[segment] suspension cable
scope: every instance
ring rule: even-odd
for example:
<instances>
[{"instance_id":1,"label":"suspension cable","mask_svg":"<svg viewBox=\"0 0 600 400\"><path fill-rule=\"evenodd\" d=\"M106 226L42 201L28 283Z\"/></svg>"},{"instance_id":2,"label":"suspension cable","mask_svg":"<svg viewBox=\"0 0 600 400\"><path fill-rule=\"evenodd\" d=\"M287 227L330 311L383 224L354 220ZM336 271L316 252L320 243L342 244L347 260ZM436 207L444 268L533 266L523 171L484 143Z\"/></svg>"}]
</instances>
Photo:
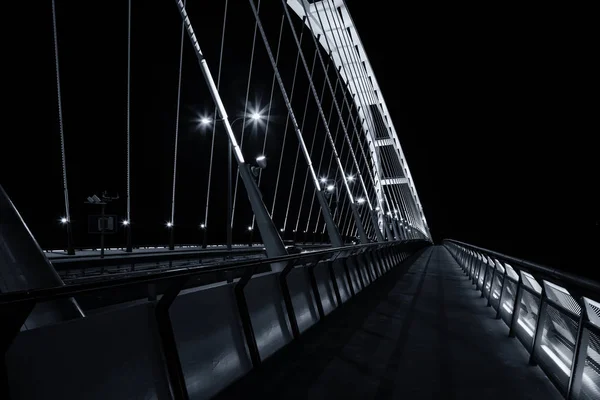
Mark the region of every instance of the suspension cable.
<instances>
[{"instance_id":1,"label":"suspension cable","mask_svg":"<svg viewBox=\"0 0 600 400\"><path fill-rule=\"evenodd\" d=\"M298 214L298 215L294 231L295 230L297 232L301 216L302 208L304 201L309 172L309 167L307 167L306 175L305 176ZM315 123L311 145L309 153L312 159L312 155L316 139L319 120L320 119L316 118ZM329 59L325 70L325 74L327 74L331 63L331 59ZM307 224L309 223L312 212L312 202L309 211L309 216L308 214ZM326 86L324 82L321 94L321 98L323 98ZM336 91L337 89L337 81L336 83ZM306 230L303 232L306 233ZM314 196L313 199L314 202Z\"/></svg>"},{"instance_id":2,"label":"suspension cable","mask_svg":"<svg viewBox=\"0 0 600 400\"><path fill-rule=\"evenodd\" d=\"M282 147L280 155L277 175L275 188L272 205L271 214L271 218L273 219L279 185L281 170L282 163L286 141L287 134L290 117L290 110L288 109L282 144ZM296 80L298 67L299 64L300 54L298 53L296 58L292 83L289 99L290 105L293 100ZM305 24L302 24L302 28L300 36L300 42L302 42L304 31Z\"/></svg>"},{"instance_id":3,"label":"suspension cable","mask_svg":"<svg viewBox=\"0 0 600 400\"><path fill-rule=\"evenodd\" d=\"M263 140L262 153L263 154L265 153L268 133L269 125L271 114L271 109L275 86L276 80L276 75L274 72L273 76L270 94L270 99L268 105L267 121L266 123L265 132ZM278 65L280 48L282 40L283 32L284 20L284 16L282 15L280 26L279 36L276 54L275 59L275 65ZM259 188L261 183L263 170L260 168L258 180L258 184ZM255 221L255 215L253 214L252 218L251 229L254 229Z\"/></svg>"},{"instance_id":4,"label":"suspension cable","mask_svg":"<svg viewBox=\"0 0 600 400\"><path fill-rule=\"evenodd\" d=\"M373 90L372 86L367 83L364 74L358 73L356 65L360 63L358 55L354 52L347 51L351 54L350 57L355 62L350 63L345 49L350 47L347 36L341 34L341 30L338 33L341 42L343 36L343 45L346 46L342 49L348 65L352 67L358 79L358 83L362 86L362 90L358 90L355 81L354 83L355 89L360 95L363 104L368 103L364 98L365 94L370 94ZM338 28L338 21L341 27L344 25L338 12L334 12L335 5L327 7L332 15L336 28ZM371 113L365 112L365 115L370 123L373 134L373 140L376 140L376 136L377 128ZM384 189L383 189L383 197L389 210L390 207L389 202ZM325 12L329 24L330 23L327 12ZM374 93L375 97L376 99L376 94Z\"/></svg>"},{"instance_id":5,"label":"suspension cable","mask_svg":"<svg viewBox=\"0 0 600 400\"><path fill-rule=\"evenodd\" d=\"M131 161L130 128L130 120L131 76L131 0L128 0L128 38L127 61L127 97L126 146L126 219L127 223L131 225L131 182L130 178L131 172ZM127 229L131 229L130 225Z\"/></svg>"},{"instance_id":6,"label":"suspension cable","mask_svg":"<svg viewBox=\"0 0 600 400\"><path fill-rule=\"evenodd\" d=\"M63 189L65 208L65 216L67 223L71 223L67 179L66 159L65 142L63 123L62 100L60 79L59 66L58 41L57 34L57 28L55 4L55 0L52 0L53 35L54 41L55 68L57 88L58 110L59 127L61 148L62 173L63 177Z\"/></svg>"},{"instance_id":7,"label":"suspension cable","mask_svg":"<svg viewBox=\"0 0 600 400\"><path fill-rule=\"evenodd\" d=\"M172 191L171 214L170 222L171 226L171 229L174 229L175 200L176 196L176 182L177 170L178 148L179 125L180 111L181 87L182 77L183 51L185 28L185 23L182 22L180 46L179 64L178 81L177 101L176 114L175 134L174 149ZM186 0L182 2L185 8Z\"/></svg>"},{"instance_id":8,"label":"suspension cable","mask_svg":"<svg viewBox=\"0 0 600 400\"><path fill-rule=\"evenodd\" d=\"M297 149L292 177L291 185L289 193L283 227L284 231L286 230L290 206L295 180L297 169L298 162L298 158L300 153L300 144ZM310 95L309 97L307 94L304 108L302 120L300 127L300 132L304 131L304 128ZM316 63L316 58L317 54L315 49L315 54L314 56L309 79L312 79Z\"/></svg>"},{"instance_id":9,"label":"suspension cable","mask_svg":"<svg viewBox=\"0 0 600 400\"><path fill-rule=\"evenodd\" d=\"M204 219L203 224L206 231L208 228L208 218L211 188L212 176L213 161L215 142L216 120L214 120L212 126L211 151L210 150L209 167L206 197ZM228 7L228 0L225 0L223 24L221 39L218 74L217 75L217 81L216 86L218 91L220 85L221 74L222 68L222 64L226 27ZM216 105L213 115L217 116L217 107ZM207 231L203 234L207 235Z\"/></svg>"},{"instance_id":10,"label":"suspension cable","mask_svg":"<svg viewBox=\"0 0 600 400\"><path fill-rule=\"evenodd\" d=\"M243 149L244 140L247 116L248 104L249 93L252 76L255 51L256 38L257 34L258 26L258 22L255 22L253 37L248 75L246 92L245 99L244 112L242 120L242 128L240 142L240 149ZM231 217L231 227L233 227L235 217L235 213L240 172L239 173L239 166L236 170L236 175L234 191L232 212ZM257 9L258 13L260 9L261 0L258 0Z\"/></svg>"}]
</instances>

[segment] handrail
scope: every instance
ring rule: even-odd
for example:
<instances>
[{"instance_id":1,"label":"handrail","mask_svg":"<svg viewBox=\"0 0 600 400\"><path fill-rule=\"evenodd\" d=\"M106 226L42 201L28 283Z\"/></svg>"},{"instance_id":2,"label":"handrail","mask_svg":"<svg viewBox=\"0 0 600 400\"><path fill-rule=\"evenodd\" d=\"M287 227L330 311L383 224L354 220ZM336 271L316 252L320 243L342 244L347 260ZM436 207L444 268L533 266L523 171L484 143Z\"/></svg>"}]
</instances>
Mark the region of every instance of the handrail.
<instances>
[{"instance_id":1,"label":"handrail","mask_svg":"<svg viewBox=\"0 0 600 400\"><path fill-rule=\"evenodd\" d=\"M583 291L595 294L598 296L600 295L600 282L590 279L572 274L558 269L549 267L529 261L510 256L491 250L483 248L466 243L451 239L444 239L444 242L448 242L456 244L472 250L484 253L501 261L510 264L511 266L518 265L523 271L536 273L544 277L553 282L558 281L564 284L574 286Z\"/></svg>"},{"instance_id":2,"label":"handrail","mask_svg":"<svg viewBox=\"0 0 600 400\"><path fill-rule=\"evenodd\" d=\"M177 278L187 278L219 271L227 271L244 269L263 265L294 261L298 266L300 260L308 260L319 256L323 257L328 255L343 254L347 252L348 257L365 249L378 249L400 244L408 244L414 242L421 242L421 240L407 240L405 241L394 241L379 243L372 243L332 248L285 256L255 260L247 260L233 261L219 265L207 266L200 265L154 272L143 276L125 277L112 280L106 280L84 283L78 283L57 287L27 290L0 294L0 306L33 301L40 302L71 297L77 294L118 287L157 282Z\"/></svg>"}]
</instances>

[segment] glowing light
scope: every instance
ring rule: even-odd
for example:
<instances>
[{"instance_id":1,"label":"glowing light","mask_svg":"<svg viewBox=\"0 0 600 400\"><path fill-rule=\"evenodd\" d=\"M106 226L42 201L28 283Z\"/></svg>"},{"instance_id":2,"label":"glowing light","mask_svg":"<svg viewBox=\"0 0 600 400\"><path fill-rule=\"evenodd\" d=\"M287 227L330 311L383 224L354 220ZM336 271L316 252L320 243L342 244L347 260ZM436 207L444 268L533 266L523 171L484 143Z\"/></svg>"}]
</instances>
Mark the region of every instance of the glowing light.
<instances>
[{"instance_id":1,"label":"glowing light","mask_svg":"<svg viewBox=\"0 0 600 400\"><path fill-rule=\"evenodd\" d=\"M320 182L324 184L325 183L327 182L327 178L325 177L321 177L320 180Z\"/></svg>"},{"instance_id":2,"label":"glowing light","mask_svg":"<svg viewBox=\"0 0 600 400\"><path fill-rule=\"evenodd\" d=\"M355 177L352 175L350 175L347 177L347 181L352 182L354 181Z\"/></svg>"},{"instance_id":3,"label":"glowing light","mask_svg":"<svg viewBox=\"0 0 600 400\"><path fill-rule=\"evenodd\" d=\"M213 121L209 118L207 117L203 117L200 119L200 123L203 125L208 125Z\"/></svg>"},{"instance_id":4,"label":"glowing light","mask_svg":"<svg viewBox=\"0 0 600 400\"><path fill-rule=\"evenodd\" d=\"M68 222L67 218L66 217L62 217L60 220L61 223L64 224Z\"/></svg>"},{"instance_id":5,"label":"glowing light","mask_svg":"<svg viewBox=\"0 0 600 400\"><path fill-rule=\"evenodd\" d=\"M168 227L172 227L173 226L172 222L167 222L166 225Z\"/></svg>"},{"instance_id":6,"label":"glowing light","mask_svg":"<svg viewBox=\"0 0 600 400\"><path fill-rule=\"evenodd\" d=\"M283 232L284 232L284 228L281 228L280 231Z\"/></svg>"},{"instance_id":7,"label":"glowing light","mask_svg":"<svg viewBox=\"0 0 600 400\"><path fill-rule=\"evenodd\" d=\"M257 121L262 119L262 115L260 113L254 112L256 113L252 113L250 116L252 120Z\"/></svg>"},{"instance_id":8,"label":"glowing light","mask_svg":"<svg viewBox=\"0 0 600 400\"><path fill-rule=\"evenodd\" d=\"M129 223L129 221L127 220L123 220L122 223L122 225L127 226Z\"/></svg>"},{"instance_id":9,"label":"glowing light","mask_svg":"<svg viewBox=\"0 0 600 400\"><path fill-rule=\"evenodd\" d=\"M380 207L378 205L375 209L375 211L380 211Z\"/></svg>"},{"instance_id":10,"label":"glowing light","mask_svg":"<svg viewBox=\"0 0 600 400\"><path fill-rule=\"evenodd\" d=\"M546 345L542 345L541 347L550 357L557 365L567 376L571 376L571 371L563 361L547 346Z\"/></svg>"},{"instance_id":11,"label":"glowing light","mask_svg":"<svg viewBox=\"0 0 600 400\"><path fill-rule=\"evenodd\" d=\"M248 226L247 230L248 228L248 231L252 231L253 230L252 226Z\"/></svg>"},{"instance_id":12,"label":"glowing light","mask_svg":"<svg viewBox=\"0 0 600 400\"><path fill-rule=\"evenodd\" d=\"M327 188L327 190L331 192L332 191L336 188L335 187L334 185L328 185Z\"/></svg>"},{"instance_id":13,"label":"glowing light","mask_svg":"<svg viewBox=\"0 0 600 400\"><path fill-rule=\"evenodd\" d=\"M534 333L534 329L527 320L526 320L519 318L518 321L519 325L524 329L529 336L533 337Z\"/></svg>"},{"instance_id":14,"label":"glowing light","mask_svg":"<svg viewBox=\"0 0 600 400\"><path fill-rule=\"evenodd\" d=\"M262 155L260 157L259 155L256 159L256 161L262 161L266 159L266 156Z\"/></svg>"},{"instance_id":15,"label":"glowing light","mask_svg":"<svg viewBox=\"0 0 600 400\"><path fill-rule=\"evenodd\" d=\"M363 204L366 200L363 198L358 198L357 201L358 204Z\"/></svg>"},{"instance_id":16,"label":"glowing light","mask_svg":"<svg viewBox=\"0 0 600 400\"><path fill-rule=\"evenodd\" d=\"M200 228L202 229L206 228L206 226L203 222L201 225L200 223Z\"/></svg>"}]
</instances>

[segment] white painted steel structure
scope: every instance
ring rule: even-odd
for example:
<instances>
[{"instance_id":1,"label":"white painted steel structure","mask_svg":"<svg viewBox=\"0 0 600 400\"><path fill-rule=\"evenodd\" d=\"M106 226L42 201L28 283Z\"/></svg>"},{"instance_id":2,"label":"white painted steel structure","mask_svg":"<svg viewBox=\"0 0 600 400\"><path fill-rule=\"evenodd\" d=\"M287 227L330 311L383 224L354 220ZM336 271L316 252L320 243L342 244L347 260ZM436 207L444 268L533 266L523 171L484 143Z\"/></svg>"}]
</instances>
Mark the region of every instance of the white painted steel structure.
<instances>
[{"instance_id":1,"label":"white painted steel structure","mask_svg":"<svg viewBox=\"0 0 600 400\"><path fill-rule=\"evenodd\" d=\"M287 4L301 18L307 17L304 21L307 26L318 39L320 43L330 56L346 82L347 88L353 96L364 130L368 135L367 140L373 161L372 167L375 178L375 187L379 205L384 203L383 185L407 185L416 208L420 216L420 221L411 222L431 236L419 197L399 140L398 135L391 118L380 88L355 25L344 0L324 0L311 3L305 0L287 0ZM396 176L384 180L380 154L382 146L393 146L404 176ZM362 100L366 101L369 107L376 107L383 119L387 138L376 137L375 117L371 110L367 110ZM379 215L380 223L384 214L382 208ZM380 129L379 136L383 133Z\"/></svg>"}]
</instances>

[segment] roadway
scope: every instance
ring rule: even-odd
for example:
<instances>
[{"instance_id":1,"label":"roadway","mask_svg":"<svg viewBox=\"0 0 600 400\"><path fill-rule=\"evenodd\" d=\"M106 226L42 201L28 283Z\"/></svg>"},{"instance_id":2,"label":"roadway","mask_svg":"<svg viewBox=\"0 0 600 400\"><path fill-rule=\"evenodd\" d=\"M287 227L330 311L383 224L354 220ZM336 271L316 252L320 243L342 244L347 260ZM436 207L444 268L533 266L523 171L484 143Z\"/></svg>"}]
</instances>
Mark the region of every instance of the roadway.
<instances>
[{"instance_id":1,"label":"roadway","mask_svg":"<svg viewBox=\"0 0 600 400\"><path fill-rule=\"evenodd\" d=\"M495 312L480 295L445 248L437 246L428 248L408 261L406 266L391 271L389 277L378 281L303 334L300 339L265 361L261 367L251 372L218 395L218 399L239 398L331 399L388 399L395 398L418 399L562 399L561 395L540 368L528 366L529 355L519 341L508 337L508 328L502 321L495 319Z\"/></svg>"}]
</instances>

